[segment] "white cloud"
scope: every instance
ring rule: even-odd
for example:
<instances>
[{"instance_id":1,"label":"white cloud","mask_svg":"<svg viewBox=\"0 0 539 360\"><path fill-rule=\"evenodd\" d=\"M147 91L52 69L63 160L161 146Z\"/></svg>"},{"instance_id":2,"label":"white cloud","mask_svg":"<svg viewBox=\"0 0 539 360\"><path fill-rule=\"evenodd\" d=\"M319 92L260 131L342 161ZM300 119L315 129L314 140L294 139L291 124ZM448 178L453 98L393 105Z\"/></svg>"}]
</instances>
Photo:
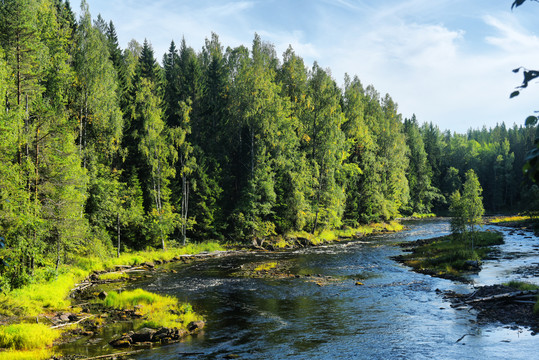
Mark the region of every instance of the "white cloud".
<instances>
[{"instance_id":1,"label":"white cloud","mask_svg":"<svg viewBox=\"0 0 539 360\"><path fill-rule=\"evenodd\" d=\"M151 41L158 60L167 49L172 38L178 43L184 35L188 45L199 51L212 31L218 34L223 46L250 46L255 32L259 33L263 40L273 43L279 56L290 44L298 55L303 57L307 66L316 61L324 68L329 67L336 80L341 83L345 72L359 77L364 85L373 84L380 93L390 93L406 117L416 113L420 121L433 121L441 127L464 131L469 127L492 126L501 121L522 123L521 118L534 110L535 93L531 87L516 99L509 100L508 95L521 80L520 75L511 74L511 69L520 66L532 68L539 64L539 40L526 26L535 26L535 18L523 12L511 13L508 6L489 0L439 0L387 0L374 2L367 0L324 0L302 1L273 0L269 2L239 0L222 2L213 0L183 1L164 0L151 2L128 0L106 3L102 0L92 0L90 4L94 18L100 10L104 18L113 20L118 30L121 44L124 48L132 37L140 41L146 38Z\"/></svg>"}]
</instances>

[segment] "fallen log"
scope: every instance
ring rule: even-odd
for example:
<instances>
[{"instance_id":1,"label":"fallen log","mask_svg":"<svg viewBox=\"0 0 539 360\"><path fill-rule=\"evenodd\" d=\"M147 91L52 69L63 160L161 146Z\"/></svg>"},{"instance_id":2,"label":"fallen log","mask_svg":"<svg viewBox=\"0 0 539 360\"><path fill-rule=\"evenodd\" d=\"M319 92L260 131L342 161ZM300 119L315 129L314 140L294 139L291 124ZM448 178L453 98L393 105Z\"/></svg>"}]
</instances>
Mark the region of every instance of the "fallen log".
<instances>
[{"instance_id":1,"label":"fallen log","mask_svg":"<svg viewBox=\"0 0 539 360\"><path fill-rule=\"evenodd\" d=\"M105 359L109 359L116 358L119 356L126 356L135 354L140 353L145 351L147 350L137 350L133 351L130 351L126 352L116 353L104 355L93 357L82 359L85 360L90 360Z\"/></svg>"},{"instance_id":2,"label":"fallen log","mask_svg":"<svg viewBox=\"0 0 539 360\"><path fill-rule=\"evenodd\" d=\"M94 317L95 315L92 314L92 315L87 316L75 322L68 322L63 324L52 326L51 325L50 329L55 329L71 325L75 325L87 319Z\"/></svg>"},{"instance_id":3,"label":"fallen log","mask_svg":"<svg viewBox=\"0 0 539 360\"><path fill-rule=\"evenodd\" d=\"M486 297L478 298L469 300L465 300L465 303L469 304L472 303L490 301L494 300L509 299L527 295L538 294L539 292L538 290L529 290L525 291L520 291L508 293L499 294Z\"/></svg>"}]
</instances>

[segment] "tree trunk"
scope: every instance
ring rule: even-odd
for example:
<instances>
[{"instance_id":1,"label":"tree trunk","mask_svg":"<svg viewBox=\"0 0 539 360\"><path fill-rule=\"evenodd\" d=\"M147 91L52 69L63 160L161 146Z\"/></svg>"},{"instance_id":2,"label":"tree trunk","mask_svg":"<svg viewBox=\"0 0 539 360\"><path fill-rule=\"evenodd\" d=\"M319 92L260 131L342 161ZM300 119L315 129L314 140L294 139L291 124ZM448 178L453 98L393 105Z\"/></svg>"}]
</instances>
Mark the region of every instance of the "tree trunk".
<instances>
[{"instance_id":1,"label":"tree trunk","mask_svg":"<svg viewBox=\"0 0 539 360\"><path fill-rule=\"evenodd\" d=\"M120 222L120 215L118 211L117 216L117 257L120 257L121 235Z\"/></svg>"}]
</instances>

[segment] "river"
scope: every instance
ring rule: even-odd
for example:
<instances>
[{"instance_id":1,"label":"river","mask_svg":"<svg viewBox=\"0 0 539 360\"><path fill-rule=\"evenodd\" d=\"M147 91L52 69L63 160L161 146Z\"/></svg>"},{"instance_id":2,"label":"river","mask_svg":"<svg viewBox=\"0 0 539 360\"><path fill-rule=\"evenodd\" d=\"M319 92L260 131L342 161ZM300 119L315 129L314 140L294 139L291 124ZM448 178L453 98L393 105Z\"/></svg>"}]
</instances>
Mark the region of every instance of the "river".
<instances>
[{"instance_id":1,"label":"river","mask_svg":"<svg viewBox=\"0 0 539 360\"><path fill-rule=\"evenodd\" d=\"M445 220L407 221L408 231L369 237L361 241L276 253L257 253L219 258L187 264L169 264L177 273L161 272L150 278L128 285L172 296L191 303L196 311L205 317L207 324L203 332L180 343L153 349L132 357L139 360L206 359L223 359L231 355L240 359L532 359L539 346L539 338L525 328L496 325L478 325L473 312L453 309L436 290L471 291L472 286L415 273L390 259L402 251L393 243L449 234L449 225ZM539 239L527 233L500 228L504 233L507 243L498 247L499 260L487 260L480 274L471 278L476 285L500 283L514 278L538 283ZM276 279L242 277L237 274L242 267L265 262L285 264L287 272L301 276ZM331 281L320 285L306 274L332 276ZM364 285L355 285L358 280Z\"/></svg>"}]
</instances>

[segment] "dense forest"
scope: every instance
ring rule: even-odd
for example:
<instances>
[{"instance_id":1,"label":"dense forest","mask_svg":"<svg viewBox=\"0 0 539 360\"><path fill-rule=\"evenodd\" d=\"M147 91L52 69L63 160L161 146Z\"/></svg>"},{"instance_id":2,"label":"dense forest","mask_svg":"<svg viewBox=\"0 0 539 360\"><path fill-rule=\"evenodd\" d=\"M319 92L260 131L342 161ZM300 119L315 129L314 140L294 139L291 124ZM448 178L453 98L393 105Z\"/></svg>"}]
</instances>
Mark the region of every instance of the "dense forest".
<instances>
[{"instance_id":1,"label":"dense forest","mask_svg":"<svg viewBox=\"0 0 539 360\"><path fill-rule=\"evenodd\" d=\"M504 124L460 134L440 130L433 122L421 124L415 116L404 120L391 96L379 94L373 86L364 86L357 77L346 76L341 88L328 70L315 63L309 67L290 46L280 58L273 47L255 34L251 47L225 48L213 33L199 52L187 45L185 40L174 43L158 62L150 42L132 40L124 50L120 48L113 22L91 17L87 3L83 0L78 20L66 0L5 0L0 3L0 238L4 241L2 273L15 286L28 280L36 266L60 266L76 254L101 253L166 246L207 239L246 241L294 231L316 232L320 230L383 221L406 215L447 212L449 195L461 188L466 171L473 169L481 182L486 212L494 213L535 209L532 199L539 199L539 188L525 181L521 171L527 151L534 146L536 125L508 127Z\"/></svg>"}]
</instances>

